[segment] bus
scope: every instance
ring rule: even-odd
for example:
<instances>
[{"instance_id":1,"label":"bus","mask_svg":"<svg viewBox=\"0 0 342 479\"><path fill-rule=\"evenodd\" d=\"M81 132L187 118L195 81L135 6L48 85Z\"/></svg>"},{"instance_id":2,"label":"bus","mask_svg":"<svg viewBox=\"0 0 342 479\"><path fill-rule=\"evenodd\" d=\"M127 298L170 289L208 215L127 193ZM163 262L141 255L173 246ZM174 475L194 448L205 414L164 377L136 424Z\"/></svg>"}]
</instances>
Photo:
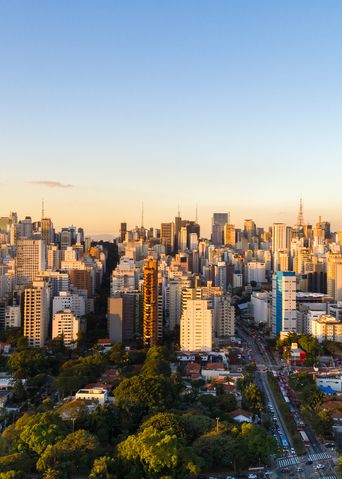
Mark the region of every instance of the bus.
<instances>
[{"instance_id":1,"label":"bus","mask_svg":"<svg viewBox=\"0 0 342 479\"><path fill-rule=\"evenodd\" d=\"M280 437L280 440L283 448L286 449L288 448L288 443L286 439L282 434Z\"/></svg>"},{"instance_id":2,"label":"bus","mask_svg":"<svg viewBox=\"0 0 342 479\"><path fill-rule=\"evenodd\" d=\"M298 420L297 425L298 432L299 431L303 431L305 427L305 425L303 421L302 420Z\"/></svg>"},{"instance_id":3,"label":"bus","mask_svg":"<svg viewBox=\"0 0 342 479\"><path fill-rule=\"evenodd\" d=\"M306 433L305 432L305 431L300 430L302 431L299 431L300 434L302 439L305 446L310 446L310 442L308 437Z\"/></svg>"}]
</instances>

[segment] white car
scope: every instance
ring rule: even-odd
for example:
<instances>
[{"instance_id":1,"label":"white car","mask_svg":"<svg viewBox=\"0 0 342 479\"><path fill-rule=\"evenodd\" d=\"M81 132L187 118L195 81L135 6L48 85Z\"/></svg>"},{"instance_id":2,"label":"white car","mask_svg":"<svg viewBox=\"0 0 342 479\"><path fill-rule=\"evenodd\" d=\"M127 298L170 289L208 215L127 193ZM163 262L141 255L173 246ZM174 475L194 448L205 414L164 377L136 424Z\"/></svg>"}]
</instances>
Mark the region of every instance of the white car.
<instances>
[{"instance_id":1,"label":"white car","mask_svg":"<svg viewBox=\"0 0 342 479\"><path fill-rule=\"evenodd\" d=\"M291 448L291 454L295 455L296 453L295 449L293 448Z\"/></svg>"},{"instance_id":2,"label":"white car","mask_svg":"<svg viewBox=\"0 0 342 479\"><path fill-rule=\"evenodd\" d=\"M248 479L257 479L257 475L253 473L252 473L248 475Z\"/></svg>"},{"instance_id":3,"label":"white car","mask_svg":"<svg viewBox=\"0 0 342 479\"><path fill-rule=\"evenodd\" d=\"M325 465L323 464L317 464L315 468L316 468L316 470L324 469L325 467Z\"/></svg>"}]
</instances>

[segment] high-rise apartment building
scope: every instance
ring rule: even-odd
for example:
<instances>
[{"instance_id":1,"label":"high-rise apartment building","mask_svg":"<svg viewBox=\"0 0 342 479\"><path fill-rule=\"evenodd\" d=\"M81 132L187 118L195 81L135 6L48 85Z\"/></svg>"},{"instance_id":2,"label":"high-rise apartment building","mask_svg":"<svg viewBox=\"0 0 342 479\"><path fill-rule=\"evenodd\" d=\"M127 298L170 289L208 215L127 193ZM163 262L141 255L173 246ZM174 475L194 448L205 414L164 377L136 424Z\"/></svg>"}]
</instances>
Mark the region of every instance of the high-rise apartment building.
<instances>
[{"instance_id":1,"label":"high-rise apartment building","mask_svg":"<svg viewBox=\"0 0 342 479\"><path fill-rule=\"evenodd\" d=\"M20 328L21 326L21 307L18 305L8 305L10 306L6 306L5 313L5 329L10 328Z\"/></svg>"},{"instance_id":2,"label":"high-rise apartment building","mask_svg":"<svg viewBox=\"0 0 342 479\"><path fill-rule=\"evenodd\" d=\"M25 289L24 296L24 336L27 337L28 345L32 347L43 347L48 336L48 332L50 313L49 304L50 306L50 287L44 282L35 282L32 287Z\"/></svg>"},{"instance_id":3,"label":"high-rise apartment building","mask_svg":"<svg viewBox=\"0 0 342 479\"><path fill-rule=\"evenodd\" d=\"M113 297L108 298L108 311L107 316L108 334L113 343L122 342L128 345L141 340L141 320L142 293L137 290L128 290L119 292Z\"/></svg>"},{"instance_id":4,"label":"high-rise apartment building","mask_svg":"<svg viewBox=\"0 0 342 479\"><path fill-rule=\"evenodd\" d=\"M273 255L274 267L273 266L274 271L278 271L279 267L278 258L278 252L283 251L287 249L287 231L286 224L282 223L274 223L272 227L272 251Z\"/></svg>"},{"instance_id":5,"label":"high-rise apartment building","mask_svg":"<svg viewBox=\"0 0 342 479\"><path fill-rule=\"evenodd\" d=\"M26 286L33 282L39 272L45 270L46 266L45 244L42 240L22 239L18 239L16 246L16 281L18 285L24 285Z\"/></svg>"},{"instance_id":6,"label":"high-rise apartment building","mask_svg":"<svg viewBox=\"0 0 342 479\"><path fill-rule=\"evenodd\" d=\"M214 313L215 314L214 321L214 327L215 333L217 337L230 337L235 335L235 307L231 303L231 299L232 298L225 296L215 298L215 302Z\"/></svg>"},{"instance_id":7,"label":"high-rise apartment building","mask_svg":"<svg viewBox=\"0 0 342 479\"><path fill-rule=\"evenodd\" d=\"M296 331L297 312L296 305L296 276L295 272L278 272L273 275L272 284L272 330L273 334L277 335L282 331Z\"/></svg>"},{"instance_id":8,"label":"high-rise apartment building","mask_svg":"<svg viewBox=\"0 0 342 479\"><path fill-rule=\"evenodd\" d=\"M85 331L85 318L81 318L77 316L74 312L69 309L65 309L54 314L52 324L52 340L63 336L63 341L65 346L69 348L75 347L81 333Z\"/></svg>"},{"instance_id":9,"label":"high-rise apartment building","mask_svg":"<svg viewBox=\"0 0 342 479\"><path fill-rule=\"evenodd\" d=\"M145 264L143 272L144 273L143 288L143 338L144 344L150 347L156 345L158 341L158 270L157 261L154 259L149 259Z\"/></svg>"},{"instance_id":10,"label":"high-rise apartment building","mask_svg":"<svg viewBox=\"0 0 342 479\"><path fill-rule=\"evenodd\" d=\"M50 244L47 248L47 268L50 270L55 271L59 269L60 269L61 265L62 257L63 252L59 249L58 245L54 244Z\"/></svg>"},{"instance_id":11,"label":"high-rise apartment building","mask_svg":"<svg viewBox=\"0 0 342 479\"><path fill-rule=\"evenodd\" d=\"M342 255L339 253L335 253L329 252L327 255L327 294L332 297L335 298L336 294L336 273L340 274L338 269L337 271L337 265L342 264ZM339 287L340 289L340 284Z\"/></svg>"},{"instance_id":12,"label":"high-rise apartment building","mask_svg":"<svg viewBox=\"0 0 342 479\"><path fill-rule=\"evenodd\" d=\"M169 328L172 332L180 323L180 321L182 310L182 292L184 288L190 288L191 284L191 279L189 275L183 275L169 279L168 284L169 301L168 314L168 318Z\"/></svg>"},{"instance_id":13,"label":"high-rise apartment building","mask_svg":"<svg viewBox=\"0 0 342 479\"><path fill-rule=\"evenodd\" d=\"M60 311L69 310L74 313L78 317L83 317L86 313L86 302L84 296L66 291L61 291L58 295L54 296L52 306L52 314L53 316Z\"/></svg>"},{"instance_id":14,"label":"high-rise apartment building","mask_svg":"<svg viewBox=\"0 0 342 479\"><path fill-rule=\"evenodd\" d=\"M186 351L209 351L212 349L213 341L213 310L209 308L209 300L188 299L186 303L186 306L183 311L181 319L180 332L180 340L181 350Z\"/></svg>"}]
</instances>

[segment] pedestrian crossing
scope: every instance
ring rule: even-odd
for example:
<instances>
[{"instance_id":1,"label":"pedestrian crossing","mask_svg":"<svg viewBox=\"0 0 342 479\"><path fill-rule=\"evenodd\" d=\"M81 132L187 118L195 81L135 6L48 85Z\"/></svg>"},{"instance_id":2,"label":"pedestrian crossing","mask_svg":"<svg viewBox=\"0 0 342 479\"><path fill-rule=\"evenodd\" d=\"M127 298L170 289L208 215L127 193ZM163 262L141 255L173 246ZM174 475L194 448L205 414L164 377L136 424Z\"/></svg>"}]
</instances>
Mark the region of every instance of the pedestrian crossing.
<instances>
[{"instance_id":1,"label":"pedestrian crossing","mask_svg":"<svg viewBox=\"0 0 342 479\"><path fill-rule=\"evenodd\" d=\"M317 462L331 459L332 457L329 453L325 452L321 453L317 453L309 454L306 456L297 457L296 455L287 457L279 458L278 461L278 467L280 468L287 467L299 464L308 461L306 460L310 460L313 462ZM337 479L336 476L327 476L327 479Z\"/></svg>"},{"instance_id":2,"label":"pedestrian crossing","mask_svg":"<svg viewBox=\"0 0 342 479\"><path fill-rule=\"evenodd\" d=\"M338 477L334 474L330 474L332 475L327 475L321 476L321 478L319 479L338 479Z\"/></svg>"},{"instance_id":3,"label":"pedestrian crossing","mask_svg":"<svg viewBox=\"0 0 342 479\"><path fill-rule=\"evenodd\" d=\"M283 467L287 467L299 464L301 462L298 456L289 456L291 457L282 458L278 459L278 467L282 468Z\"/></svg>"},{"instance_id":4,"label":"pedestrian crossing","mask_svg":"<svg viewBox=\"0 0 342 479\"><path fill-rule=\"evenodd\" d=\"M307 460L310 460L314 462L316 461L320 461L325 460L333 458L332 457L329 453L325 452L321 453L318 453L310 454L307 456Z\"/></svg>"}]
</instances>

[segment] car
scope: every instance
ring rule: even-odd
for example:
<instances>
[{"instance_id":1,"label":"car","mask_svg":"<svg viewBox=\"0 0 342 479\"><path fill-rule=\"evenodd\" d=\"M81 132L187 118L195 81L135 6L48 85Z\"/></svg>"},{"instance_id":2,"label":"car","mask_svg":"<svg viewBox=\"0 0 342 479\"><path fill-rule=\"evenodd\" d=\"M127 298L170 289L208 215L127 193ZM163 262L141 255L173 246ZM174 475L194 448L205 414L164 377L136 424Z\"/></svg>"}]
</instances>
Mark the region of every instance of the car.
<instances>
[{"instance_id":1,"label":"car","mask_svg":"<svg viewBox=\"0 0 342 479\"><path fill-rule=\"evenodd\" d=\"M316 470L320 470L325 468L325 465L320 463L315 466Z\"/></svg>"},{"instance_id":2,"label":"car","mask_svg":"<svg viewBox=\"0 0 342 479\"><path fill-rule=\"evenodd\" d=\"M248 475L248 479L257 479L257 475L253 473L251 473Z\"/></svg>"},{"instance_id":3,"label":"car","mask_svg":"<svg viewBox=\"0 0 342 479\"><path fill-rule=\"evenodd\" d=\"M230 476L226 476L226 479L235 479L235 476L234 476L228 475Z\"/></svg>"},{"instance_id":4,"label":"car","mask_svg":"<svg viewBox=\"0 0 342 479\"><path fill-rule=\"evenodd\" d=\"M313 463L313 461L311 460L307 460L305 464L308 465L312 465Z\"/></svg>"},{"instance_id":5,"label":"car","mask_svg":"<svg viewBox=\"0 0 342 479\"><path fill-rule=\"evenodd\" d=\"M303 467L297 467L296 470L296 472L303 472L304 471Z\"/></svg>"},{"instance_id":6,"label":"car","mask_svg":"<svg viewBox=\"0 0 342 479\"><path fill-rule=\"evenodd\" d=\"M294 448L292 448L290 449L291 453L292 454L294 454L292 455L296 454L296 452Z\"/></svg>"}]
</instances>

